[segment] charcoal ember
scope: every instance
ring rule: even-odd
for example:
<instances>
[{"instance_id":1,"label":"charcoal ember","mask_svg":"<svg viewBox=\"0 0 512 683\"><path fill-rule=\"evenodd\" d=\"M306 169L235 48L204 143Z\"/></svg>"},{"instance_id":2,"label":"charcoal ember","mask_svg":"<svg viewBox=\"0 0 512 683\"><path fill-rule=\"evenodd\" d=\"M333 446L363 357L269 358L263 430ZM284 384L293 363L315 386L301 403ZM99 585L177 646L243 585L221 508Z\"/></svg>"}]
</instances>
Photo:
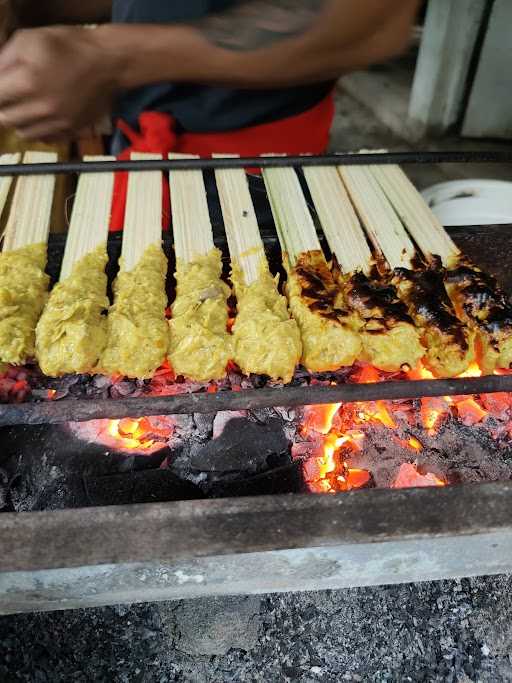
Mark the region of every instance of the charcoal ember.
<instances>
[{"instance_id":1,"label":"charcoal ember","mask_svg":"<svg viewBox=\"0 0 512 683\"><path fill-rule=\"evenodd\" d=\"M113 474L96 477L85 477L83 483L88 503L92 506L105 505L123 505L198 499L205 497L201 490L191 482L182 480L169 470L160 468L160 469L135 470L121 474Z\"/></svg>"},{"instance_id":2,"label":"charcoal ember","mask_svg":"<svg viewBox=\"0 0 512 683\"><path fill-rule=\"evenodd\" d=\"M112 379L106 375L101 374L97 374L92 377L91 382L93 386L99 390L110 388L112 384Z\"/></svg>"},{"instance_id":3,"label":"charcoal ember","mask_svg":"<svg viewBox=\"0 0 512 683\"><path fill-rule=\"evenodd\" d=\"M195 413L193 416L194 423L196 428L199 439L204 440L212 437L213 432L213 428L214 422L216 415L215 413Z\"/></svg>"},{"instance_id":4,"label":"charcoal ember","mask_svg":"<svg viewBox=\"0 0 512 683\"><path fill-rule=\"evenodd\" d=\"M281 419L286 422L294 422L297 416L297 410L293 408L279 407L275 407L274 410Z\"/></svg>"},{"instance_id":5,"label":"charcoal ember","mask_svg":"<svg viewBox=\"0 0 512 683\"><path fill-rule=\"evenodd\" d=\"M227 423L231 420L237 418L245 418L247 414L247 410L241 410L237 411L220 411L215 414L212 427L212 437L215 439L219 437L222 433Z\"/></svg>"},{"instance_id":6,"label":"charcoal ember","mask_svg":"<svg viewBox=\"0 0 512 683\"><path fill-rule=\"evenodd\" d=\"M209 487L208 494L212 497L224 497L270 495L305 492L306 488L302 473L302 467L300 462L288 462L283 465L263 472L241 478L223 479L212 482Z\"/></svg>"},{"instance_id":7,"label":"charcoal ember","mask_svg":"<svg viewBox=\"0 0 512 683\"><path fill-rule=\"evenodd\" d=\"M202 472L219 473L239 472L254 473L268 467L270 459L278 455L285 454L289 459L289 445L282 429L282 424L280 420L271 420L264 424L255 423L241 418L236 418L228 421L219 437L210 441L206 444L193 444L190 451L190 462L191 468Z\"/></svg>"},{"instance_id":8,"label":"charcoal ember","mask_svg":"<svg viewBox=\"0 0 512 683\"><path fill-rule=\"evenodd\" d=\"M135 381L125 379L118 382L111 386L110 391L111 397L114 398L124 397L132 395L136 392L138 388Z\"/></svg>"}]
</instances>

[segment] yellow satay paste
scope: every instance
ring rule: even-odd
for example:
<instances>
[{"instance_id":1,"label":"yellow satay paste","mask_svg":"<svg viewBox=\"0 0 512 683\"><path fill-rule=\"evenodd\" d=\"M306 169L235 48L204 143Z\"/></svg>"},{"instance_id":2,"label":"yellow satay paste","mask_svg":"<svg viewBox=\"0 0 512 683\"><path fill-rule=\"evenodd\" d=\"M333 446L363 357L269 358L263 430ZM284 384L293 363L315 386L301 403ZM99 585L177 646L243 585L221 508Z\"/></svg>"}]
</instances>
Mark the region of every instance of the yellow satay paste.
<instances>
[{"instance_id":1,"label":"yellow satay paste","mask_svg":"<svg viewBox=\"0 0 512 683\"><path fill-rule=\"evenodd\" d=\"M35 329L48 295L49 276L45 273L47 254L47 245L42 243L0 253L0 361L17 365L23 364L35 356Z\"/></svg>"},{"instance_id":2,"label":"yellow satay paste","mask_svg":"<svg viewBox=\"0 0 512 683\"><path fill-rule=\"evenodd\" d=\"M120 271L114 283L114 303L109 311L107 326L107 344L100 361L102 371L109 374L119 374L133 378L150 378L165 359L168 345L168 330L165 312L167 301L165 290L165 283L167 268L167 260L160 246L151 244L145 251L137 265L130 271Z\"/></svg>"},{"instance_id":3,"label":"yellow satay paste","mask_svg":"<svg viewBox=\"0 0 512 683\"><path fill-rule=\"evenodd\" d=\"M206 255L198 257L187 263L177 258L176 273L177 288L175 301L172 308L172 318L169 322L170 337L169 352L169 360L175 373L196 381L205 381L219 379L225 376L228 361L233 358L233 348L232 337L227 330L228 311L226 302L231 290L220 278L222 270L221 252L215 248Z\"/></svg>"},{"instance_id":4,"label":"yellow satay paste","mask_svg":"<svg viewBox=\"0 0 512 683\"><path fill-rule=\"evenodd\" d=\"M75 263L69 276L54 286L36 329L36 356L44 375L58 376L68 373L88 373L94 370L106 344L107 319L104 313L110 304L106 295L107 281L105 267L108 259L105 247L101 246Z\"/></svg>"},{"instance_id":5,"label":"yellow satay paste","mask_svg":"<svg viewBox=\"0 0 512 683\"><path fill-rule=\"evenodd\" d=\"M338 369L343 366L352 365L361 353L361 338L357 331L357 321L345 311L337 308L336 302L340 294L321 251L311 251L300 255L294 268L288 268L287 292L291 311L300 328L303 348L302 362L308 370L318 372Z\"/></svg>"},{"instance_id":6,"label":"yellow satay paste","mask_svg":"<svg viewBox=\"0 0 512 683\"><path fill-rule=\"evenodd\" d=\"M274 278L269 271L265 260L263 260L257 280L246 286L243 274L236 266L231 274L237 298L237 315L233 329L234 351L234 360L245 374L253 373L267 375L275 380L281 380L286 383L291 381L295 368L301 359L302 347L299 330L296 322L290 318L285 297L279 294L277 288L278 277Z\"/></svg>"},{"instance_id":7,"label":"yellow satay paste","mask_svg":"<svg viewBox=\"0 0 512 683\"><path fill-rule=\"evenodd\" d=\"M406 366L413 369L425 353L425 348L421 345L419 334L413 325L401 321L383 331L371 331L371 323L366 323L361 334L363 348L360 359L369 362L378 369L387 372L395 372Z\"/></svg>"}]
</instances>

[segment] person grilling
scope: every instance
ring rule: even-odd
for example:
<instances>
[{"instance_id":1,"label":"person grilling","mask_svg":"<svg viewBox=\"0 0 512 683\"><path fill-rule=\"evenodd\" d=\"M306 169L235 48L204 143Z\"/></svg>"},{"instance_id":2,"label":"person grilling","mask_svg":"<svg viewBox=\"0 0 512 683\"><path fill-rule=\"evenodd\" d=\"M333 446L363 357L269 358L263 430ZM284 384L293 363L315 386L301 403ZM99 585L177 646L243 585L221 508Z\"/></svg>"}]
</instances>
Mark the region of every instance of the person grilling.
<instances>
[{"instance_id":1,"label":"person grilling","mask_svg":"<svg viewBox=\"0 0 512 683\"><path fill-rule=\"evenodd\" d=\"M16 30L0 50L0 125L14 128L23 139L49 141L70 137L108 111L113 112L117 127L112 142L114 154L127 147L135 151L178 152L208 156L216 152L253 156L269 152L292 154L325 152L334 111L332 89L340 74L389 58L405 49L420 0L156 0L47 0L43 3L26 0L13 0L12 7L17 25L33 27ZM83 24L100 24L93 30Z\"/></svg>"}]
</instances>

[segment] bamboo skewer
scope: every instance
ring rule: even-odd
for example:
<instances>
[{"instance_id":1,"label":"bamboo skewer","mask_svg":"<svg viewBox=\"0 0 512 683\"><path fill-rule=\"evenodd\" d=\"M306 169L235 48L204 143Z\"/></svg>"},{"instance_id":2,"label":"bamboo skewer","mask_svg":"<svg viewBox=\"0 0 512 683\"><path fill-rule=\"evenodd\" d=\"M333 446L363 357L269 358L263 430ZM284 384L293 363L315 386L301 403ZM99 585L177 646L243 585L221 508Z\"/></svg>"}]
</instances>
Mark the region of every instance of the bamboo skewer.
<instances>
[{"instance_id":1,"label":"bamboo skewer","mask_svg":"<svg viewBox=\"0 0 512 683\"><path fill-rule=\"evenodd\" d=\"M474 333L457 316L454 308L444 288L442 272L435 268L426 268L414 259L414 246L383 191L367 167L357 169L342 167L340 173L365 228L376 249L382 252L392 269L391 280L402 300L407 306L410 315L421 332L423 344L426 348L425 363L436 376L455 376L465 371L474 359ZM353 171L360 171L356 175L355 183Z\"/></svg>"},{"instance_id":2,"label":"bamboo skewer","mask_svg":"<svg viewBox=\"0 0 512 683\"><path fill-rule=\"evenodd\" d=\"M358 218L336 168L332 167L303 168L303 170L312 198L329 245L336 261L332 272L349 305L359 315L361 322L360 333L362 340L361 359L384 371L397 371L405 367L414 368L425 351L419 340L419 335L405 305L401 302L394 286L384 281L373 266L373 257Z\"/></svg>"},{"instance_id":3,"label":"bamboo skewer","mask_svg":"<svg viewBox=\"0 0 512 683\"><path fill-rule=\"evenodd\" d=\"M55 181L55 175L21 176L17 182L4 235L3 248L0 258L0 362L22 365L33 358L35 350L35 328L47 297L49 279L45 272L47 257L47 245L50 223L50 217ZM57 160L57 154L40 152L25 152L23 163L51 163ZM6 200L9 188L7 182L0 188L0 199Z\"/></svg>"},{"instance_id":4,"label":"bamboo skewer","mask_svg":"<svg viewBox=\"0 0 512 683\"><path fill-rule=\"evenodd\" d=\"M267 375L273 379L289 382L300 359L302 350L299 330L295 321L290 318L285 297L280 295L277 288L278 276L274 278L270 273L244 169L215 170L217 184L231 259L231 277L237 299L237 314L233 328L234 360L245 374L253 373Z\"/></svg>"},{"instance_id":5,"label":"bamboo skewer","mask_svg":"<svg viewBox=\"0 0 512 683\"><path fill-rule=\"evenodd\" d=\"M167 299L165 287L167 268L167 259L162 249L162 175L160 171L150 172L134 172L129 175L124 229L119 273L114 283L114 303L109 310L107 332L107 344L99 364L104 372L140 378L150 378L165 359L168 345L167 324L165 314ZM161 159L161 155L132 153L131 160L150 159Z\"/></svg>"},{"instance_id":6,"label":"bamboo skewer","mask_svg":"<svg viewBox=\"0 0 512 683\"><path fill-rule=\"evenodd\" d=\"M21 176L17 182L7 224L4 232L3 247L4 252L20 249L31 245L47 243L50 226L50 219L55 183L55 175L42 175L38 176ZM58 154L52 152L27 151L23 157L23 163L56 163Z\"/></svg>"},{"instance_id":7,"label":"bamboo skewer","mask_svg":"<svg viewBox=\"0 0 512 683\"><path fill-rule=\"evenodd\" d=\"M269 168L262 171L283 253L283 260L288 276L286 288L290 309L300 329L303 348L302 362L310 371L326 371L353 364L361 352L361 341L354 316L342 308L344 302L340 301L340 293L323 254L318 237L295 171L289 168Z\"/></svg>"},{"instance_id":8,"label":"bamboo skewer","mask_svg":"<svg viewBox=\"0 0 512 683\"><path fill-rule=\"evenodd\" d=\"M512 364L512 305L493 277L477 268L467 257L462 254L422 197L401 169L396 166L377 166L372 169L372 173L396 207L408 229L427 259L436 267L438 256L446 269L444 273L445 286L460 318L472 328L478 342L478 361L483 371L489 373L502 368L509 369Z\"/></svg>"},{"instance_id":9,"label":"bamboo skewer","mask_svg":"<svg viewBox=\"0 0 512 683\"><path fill-rule=\"evenodd\" d=\"M68 373L86 373L94 370L106 345L107 320L104 314L108 308L106 267L107 261L107 240L113 188L113 173L82 174L79 179L58 283L51 292L36 329L36 355L41 369L46 375L57 376ZM101 156L84 157L87 162L114 160L114 157Z\"/></svg>"},{"instance_id":10,"label":"bamboo skewer","mask_svg":"<svg viewBox=\"0 0 512 683\"><path fill-rule=\"evenodd\" d=\"M228 324L227 300L231 290L222 280L222 254L214 245L212 228L208 209L205 186L201 170L170 171L171 202L173 218L172 223L176 257L176 298L172 307L172 317L169 323L169 359L175 373L197 381L217 380L225 376L228 362L233 357L232 340L227 328ZM184 155L171 154L169 158L183 158Z\"/></svg>"},{"instance_id":11,"label":"bamboo skewer","mask_svg":"<svg viewBox=\"0 0 512 683\"><path fill-rule=\"evenodd\" d=\"M435 255L440 257L443 265L447 266L460 255L460 251L448 235L439 221L406 175L399 166L390 165L385 167L377 165L370 167L370 172L380 186L397 213L424 255L430 262Z\"/></svg>"},{"instance_id":12,"label":"bamboo skewer","mask_svg":"<svg viewBox=\"0 0 512 683\"><path fill-rule=\"evenodd\" d=\"M372 243L377 249L383 253L389 265L392 269L400 267L410 268L415 252L414 246L393 208L370 171L369 167L361 166L356 167L340 166L338 170L352 201ZM385 229L378 231L378 226L385 225Z\"/></svg>"}]
</instances>

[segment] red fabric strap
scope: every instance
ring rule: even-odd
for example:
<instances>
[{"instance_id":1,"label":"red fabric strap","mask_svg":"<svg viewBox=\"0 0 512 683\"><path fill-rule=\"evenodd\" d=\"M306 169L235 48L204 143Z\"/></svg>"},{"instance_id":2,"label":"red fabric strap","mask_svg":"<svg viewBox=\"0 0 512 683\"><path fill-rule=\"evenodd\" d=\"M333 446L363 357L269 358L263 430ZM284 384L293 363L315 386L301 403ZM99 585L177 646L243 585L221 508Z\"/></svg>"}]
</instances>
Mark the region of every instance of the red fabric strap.
<instances>
[{"instance_id":1,"label":"red fabric strap","mask_svg":"<svg viewBox=\"0 0 512 683\"><path fill-rule=\"evenodd\" d=\"M131 143L117 158L129 160L131 152L142 152L161 153L165 159L171 151L208 157L215 153L236 154L243 156L258 156L268 153L293 155L304 154L320 154L326 151L329 139L329 134L334 114L334 102L332 92L314 107L300 114L272 122L226 132L204 133L184 133L177 135L175 131L175 121L172 116L159 112L144 112L139 117L139 132L134 131L122 120L117 121L117 126ZM115 177L110 231L119 231L123 227L128 176L127 172L118 172ZM163 209L163 228L167 228L170 214L169 193L164 176Z\"/></svg>"}]
</instances>

